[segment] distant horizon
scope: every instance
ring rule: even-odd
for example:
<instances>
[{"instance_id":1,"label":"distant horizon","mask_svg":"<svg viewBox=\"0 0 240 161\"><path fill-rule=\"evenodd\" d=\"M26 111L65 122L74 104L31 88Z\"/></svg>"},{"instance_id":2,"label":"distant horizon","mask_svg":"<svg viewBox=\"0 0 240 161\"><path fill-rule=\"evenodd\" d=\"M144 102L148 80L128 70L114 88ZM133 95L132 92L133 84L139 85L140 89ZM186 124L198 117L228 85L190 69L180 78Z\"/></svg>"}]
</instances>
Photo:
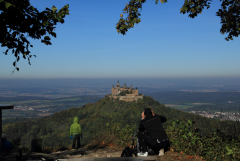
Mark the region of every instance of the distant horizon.
<instances>
[{"instance_id":1,"label":"distant horizon","mask_svg":"<svg viewBox=\"0 0 240 161\"><path fill-rule=\"evenodd\" d=\"M139 91L145 92L151 89L155 91L171 91L175 90L177 91L182 90L205 91L240 91L240 77L202 77L200 78L169 78L149 79L151 78L145 79L138 79L134 78L122 79L121 78L117 79L113 78L109 79L105 78L106 79L90 79L84 78L80 79L80 78L71 79L67 78L63 79L57 78L59 79L0 79L0 92L2 88L3 89L10 88L14 90L15 87L16 89L23 88L45 88L43 89L50 88L87 88L96 90L100 88L103 88L107 90L111 90L112 85L116 86L119 79L120 86L123 86L125 82L128 88L132 85L133 88L138 87Z\"/></svg>"},{"instance_id":2,"label":"distant horizon","mask_svg":"<svg viewBox=\"0 0 240 161\"><path fill-rule=\"evenodd\" d=\"M88 79L92 80L105 79L112 79L110 80L114 79L118 80L123 79L137 79L141 80L144 79L142 80L157 79L159 80L164 79L240 79L240 76L214 76L210 77L204 76L206 77L200 76L190 77L190 76L188 77L146 77L148 78L144 77L115 77L117 78L110 77L98 78L100 77L92 78L66 78L62 77L58 78L41 78L43 77L35 78L0 78L0 80L30 80L34 79L39 80L37 79L42 80L42 79L47 80L52 80L57 79L55 80L60 80L65 79L63 80L74 79Z\"/></svg>"}]
</instances>

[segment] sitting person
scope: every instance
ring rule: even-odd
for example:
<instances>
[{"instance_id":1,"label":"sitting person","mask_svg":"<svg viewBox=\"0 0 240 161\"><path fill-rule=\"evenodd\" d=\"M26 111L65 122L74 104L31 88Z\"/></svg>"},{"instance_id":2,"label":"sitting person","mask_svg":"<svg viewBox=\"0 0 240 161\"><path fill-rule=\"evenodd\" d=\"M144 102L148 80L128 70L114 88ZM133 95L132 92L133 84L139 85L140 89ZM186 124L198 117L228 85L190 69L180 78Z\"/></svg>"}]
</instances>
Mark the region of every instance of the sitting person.
<instances>
[{"instance_id":1,"label":"sitting person","mask_svg":"<svg viewBox=\"0 0 240 161\"><path fill-rule=\"evenodd\" d=\"M1 148L2 152L1 153L3 154L10 153L12 149L13 151L14 147L12 143L8 141L7 140L7 135L4 133L2 133L2 138L1 142L2 140L1 145L2 143Z\"/></svg>"},{"instance_id":2,"label":"sitting person","mask_svg":"<svg viewBox=\"0 0 240 161\"><path fill-rule=\"evenodd\" d=\"M142 118L140 122L138 137L140 149L140 153L136 154L139 156L146 156L148 155L147 148L146 144L147 144L153 149L157 149L158 151L168 146L169 144L168 136L163 128L162 123L166 122L166 118L153 113L153 112L150 108L146 108L144 112L143 110L142 117ZM160 157L162 155L164 155L159 153Z\"/></svg>"}]
</instances>

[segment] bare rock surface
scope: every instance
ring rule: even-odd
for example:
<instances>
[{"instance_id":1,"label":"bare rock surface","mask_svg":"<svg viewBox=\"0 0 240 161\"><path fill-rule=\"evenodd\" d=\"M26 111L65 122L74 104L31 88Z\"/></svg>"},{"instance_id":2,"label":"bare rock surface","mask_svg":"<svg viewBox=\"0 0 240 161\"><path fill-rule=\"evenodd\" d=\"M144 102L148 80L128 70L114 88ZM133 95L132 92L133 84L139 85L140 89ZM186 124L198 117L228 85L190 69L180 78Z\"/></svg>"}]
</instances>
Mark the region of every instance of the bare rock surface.
<instances>
[{"instance_id":1,"label":"bare rock surface","mask_svg":"<svg viewBox=\"0 0 240 161\"><path fill-rule=\"evenodd\" d=\"M74 150L68 150L55 152L49 153L43 153L31 152L23 153L22 156L22 160L39 160L44 158L45 160L54 161L58 159L62 159L79 158L97 158L116 157L120 157L122 152L122 150L118 150L110 147L99 147L97 148L81 148ZM11 161L16 160L16 157L17 153L10 153L12 154L5 155L1 155L1 161Z\"/></svg>"}]
</instances>

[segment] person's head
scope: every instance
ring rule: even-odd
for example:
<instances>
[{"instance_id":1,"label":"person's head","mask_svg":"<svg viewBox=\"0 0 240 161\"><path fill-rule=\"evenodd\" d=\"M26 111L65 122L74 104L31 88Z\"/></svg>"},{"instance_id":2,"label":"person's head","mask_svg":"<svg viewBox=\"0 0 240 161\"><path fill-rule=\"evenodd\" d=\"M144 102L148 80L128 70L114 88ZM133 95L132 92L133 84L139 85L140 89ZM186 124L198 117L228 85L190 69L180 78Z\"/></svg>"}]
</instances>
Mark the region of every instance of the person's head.
<instances>
[{"instance_id":1,"label":"person's head","mask_svg":"<svg viewBox=\"0 0 240 161\"><path fill-rule=\"evenodd\" d=\"M144 113L145 116L152 116L152 112L151 108L145 108Z\"/></svg>"},{"instance_id":2,"label":"person's head","mask_svg":"<svg viewBox=\"0 0 240 161\"><path fill-rule=\"evenodd\" d=\"M78 121L78 117L74 117L74 121L72 122L77 123L78 123L79 119Z\"/></svg>"},{"instance_id":3,"label":"person's head","mask_svg":"<svg viewBox=\"0 0 240 161\"><path fill-rule=\"evenodd\" d=\"M7 141L7 135L4 133L2 133L2 139L6 139Z\"/></svg>"}]
</instances>

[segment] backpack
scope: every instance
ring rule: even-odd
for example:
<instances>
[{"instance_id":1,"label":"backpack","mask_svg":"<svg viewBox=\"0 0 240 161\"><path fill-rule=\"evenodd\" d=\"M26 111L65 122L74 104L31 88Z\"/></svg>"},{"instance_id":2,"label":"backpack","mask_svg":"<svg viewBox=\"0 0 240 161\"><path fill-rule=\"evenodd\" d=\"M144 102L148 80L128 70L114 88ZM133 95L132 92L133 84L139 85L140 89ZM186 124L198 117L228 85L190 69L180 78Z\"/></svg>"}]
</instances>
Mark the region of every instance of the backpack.
<instances>
[{"instance_id":1,"label":"backpack","mask_svg":"<svg viewBox=\"0 0 240 161\"><path fill-rule=\"evenodd\" d=\"M136 157L137 155L137 147L134 146L135 135L136 133L135 131L132 136L132 142L133 140L132 145L131 149L129 146L125 147L125 148L122 153L121 156L122 157L133 157L133 153Z\"/></svg>"},{"instance_id":2,"label":"backpack","mask_svg":"<svg viewBox=\"0 0 240 161\"><path fill-rule=\"evenodd\" d=\"M126 147L125 148L122 153L121 156L122 157L133 157L133 149L128 146Z\"/></svg>"}]
</instances>

